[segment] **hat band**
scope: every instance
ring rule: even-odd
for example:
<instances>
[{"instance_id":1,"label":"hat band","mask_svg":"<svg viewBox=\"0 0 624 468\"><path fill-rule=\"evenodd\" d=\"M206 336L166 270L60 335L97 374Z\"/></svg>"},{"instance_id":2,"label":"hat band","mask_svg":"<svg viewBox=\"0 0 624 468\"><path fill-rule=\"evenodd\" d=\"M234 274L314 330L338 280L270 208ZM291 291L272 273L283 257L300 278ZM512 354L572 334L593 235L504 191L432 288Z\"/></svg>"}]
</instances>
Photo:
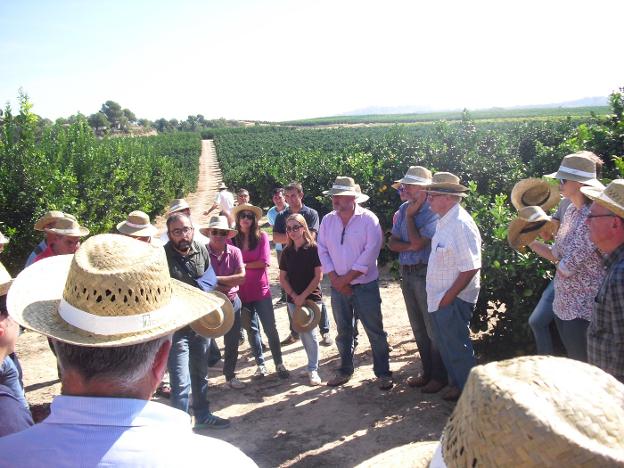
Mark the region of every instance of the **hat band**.
<instances>
[{"instance_id":1,"label":"hat band","mask_svg":"<svg viewBox=\"0 0 624 468\"><path fill-rule=\"evenodd\" d=\"M141 229L146 228L151 226L152 225L148 223L146 224L137 224L127 221L124 223L131 228Z\"/></svg>"},{"instance_id":2,"label":"hat band","mask_svg":"<svg viewBox=\"0 0 624 468\"><path fill-rule=\"evenodd\" d=\"M420 176L406 175L405 174L404 179L407 179L423 183L427 184L431 183L431 180L419 177Z\"/></svg>"},{"instance_id":3,"label":"hat band","mask_svg":"<svg viewBox=\"0 0 624 468\"><path fill-rule=\"evenodd\" d=\"M537 221L539 217L540 219L541 214L539 213L533 213L530 217L525 220L530 222Z\"/></svg>"},{"instance_id":4,"label":"hat band","mask_svg":"<svg viewBox=\"0 0 624 468\"><path fill-rule=\"evenodd\" d=\"M583 177L592 178L592 179L596 178L596 176L595 172L588 172L564 166L560 166L559 171L559 172L563 172Z\"/></svg>"},{"instance_id":5,"label":"hat band","mask_svg":"<svg viewBox=\"0 0 624 468\"><path fill-rule=\"evenodd\" d=\"M337 185L333 185L332 188L332 190L346 190L355 192L355 187L353 186Z\"/></svg>"},{"instance_id":6,"label":"hat band","mask_svg":"<svg viewBox=\"0 0 624 468\"><path fill-rule=\"evenodd\" d=\"M534 232L540 230L546 223L546 221L540 221L535 224L531 224L524 228L519 232L522 234L526 234Z\"/></svg>"},{"instance_id":7,"label":"hat band","mask_svg":"<svg viewBox=\"0 0 624 468\"><path fill-rule=\"evenodd\" d=\"M171 311L168 306L154 310L147 313L127 316L101 316L92 314L77 308L61 298L58 310L61 317L69 324L79 329L95 334L107 336L139 332L156 328L164 324L171 319Z\"/></svg>"}]
</instances>

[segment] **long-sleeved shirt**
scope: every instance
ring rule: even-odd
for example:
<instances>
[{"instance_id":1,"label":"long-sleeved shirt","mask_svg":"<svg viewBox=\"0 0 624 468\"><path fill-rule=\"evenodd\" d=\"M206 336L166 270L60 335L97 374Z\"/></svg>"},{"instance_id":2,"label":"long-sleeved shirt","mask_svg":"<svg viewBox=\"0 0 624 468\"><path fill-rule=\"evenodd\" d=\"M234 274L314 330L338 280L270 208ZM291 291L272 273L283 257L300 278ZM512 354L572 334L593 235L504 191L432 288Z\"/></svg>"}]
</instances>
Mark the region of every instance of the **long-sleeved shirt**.
<instances>
[{"instance_id":1,"label":"long-sleeved shirt","mask_svg":"<svg viewBox=\"0 0 624 468\"><path fill-rule=\"evenodd\" d=\"M337 274L343 276L352 269L363 273L350 283L352 284L365 284L378 279L377 259L383 242L383 237L377 216L369 210L356 205L353 214L345 227L336 211L329 212L321 222L317 243L319 256L323 269L323 273L327 274L333 271Z\"/></svg>"},{"instance_id":2,"label":"long-sleeved shirt","mask_svg":"<svg viewBox=\"0 0 624 468\"><path fill-rule=\"evenodd\" d=\"M592 318L587 332L588 362L602 369L624 383L624 246L623 244L604 260L608 271L595 299Z\"/></svg>"}]
</instances>

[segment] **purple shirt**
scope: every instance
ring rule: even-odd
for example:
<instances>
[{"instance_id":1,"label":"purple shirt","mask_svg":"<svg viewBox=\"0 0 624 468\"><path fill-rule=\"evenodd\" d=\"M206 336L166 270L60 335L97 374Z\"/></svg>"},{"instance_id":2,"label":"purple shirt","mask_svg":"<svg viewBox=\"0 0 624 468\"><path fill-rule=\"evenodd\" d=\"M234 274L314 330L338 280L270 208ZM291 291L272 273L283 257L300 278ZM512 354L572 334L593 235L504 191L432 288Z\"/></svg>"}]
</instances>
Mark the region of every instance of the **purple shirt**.
<instances>
[{"instance_id":1,"label":"purple shirt","mask_svg":"<svg viewBox=\"0 0 624 468\"><path fill-rule=\"evenodd\" d=\"M239 272L243 267L243 257L241 251L238 247L226 243L223 253L220 256L213 252L208 243L207 248L209 252L211 265L214 271L217 276L230 276ZM225 293L232 302L236 299L239 286L233 286Z\"/></svg>"},{"instance_id":2,"label":"purple shirt","mask_svg":"<svg viewBox=\"0 0 624 468\"><path fill-rule=\"evenodd\" d=\"M245 264L257 261L264 261L265 268L245 268L245 282L239 287L239 296L242 302L247 303L261 300L271 296L268 278L268 266L270 263L270 246L268 236L265 232L261 232L256 248L252 250L242 250L242 257Z\"/></svg>"},{"instance_id":3,"label":"purple shirt","mask_svg":"<svg viewBox=\"0 0 624 468\"><path fill-rule=\"evenodd\" d=\"M383 237L378 218L369 210L356 205L354 213L345 227L337 212L333 211L324 217L321 223L317 242L319 255L324 273L327 274L333 271L337 274L343 276L351 270L356 270L363 273L350 284L365 284L378 279L377 259L383 242Z\"/></svg>"}]
</instances>

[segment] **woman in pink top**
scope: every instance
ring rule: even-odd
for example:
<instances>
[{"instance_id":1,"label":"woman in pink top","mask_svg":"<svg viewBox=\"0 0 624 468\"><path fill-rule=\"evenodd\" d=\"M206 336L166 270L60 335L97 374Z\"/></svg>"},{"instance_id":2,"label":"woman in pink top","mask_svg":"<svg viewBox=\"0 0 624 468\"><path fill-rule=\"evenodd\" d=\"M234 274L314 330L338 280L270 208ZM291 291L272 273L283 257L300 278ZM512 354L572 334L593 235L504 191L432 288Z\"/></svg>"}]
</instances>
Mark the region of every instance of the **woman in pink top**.
<instances>
[{"instance_id":1,"label":"woman in pink top","mask_svg":"<svg viewBox=\"0 0 624 468\"><path fill-rule=\"evenodd\" d=\"M258 319L260 320L268 338L270 350L280 378L288 378L289 374L282 362L282 356L279 337L276 327L275 318L268 278L268 267L270 260L270 248L268 235L260 230L258 221L262 216L261 208L245 203L235 207L232 211L238 233L232 240L232 244L241 250L245 267L245 282L241 285L238 293L243 305L243 309L247 309L251 315L250 338L253 353L258 367L254 377L259 378L268 375L262 350Z\"/></svg>"}]
</instances>

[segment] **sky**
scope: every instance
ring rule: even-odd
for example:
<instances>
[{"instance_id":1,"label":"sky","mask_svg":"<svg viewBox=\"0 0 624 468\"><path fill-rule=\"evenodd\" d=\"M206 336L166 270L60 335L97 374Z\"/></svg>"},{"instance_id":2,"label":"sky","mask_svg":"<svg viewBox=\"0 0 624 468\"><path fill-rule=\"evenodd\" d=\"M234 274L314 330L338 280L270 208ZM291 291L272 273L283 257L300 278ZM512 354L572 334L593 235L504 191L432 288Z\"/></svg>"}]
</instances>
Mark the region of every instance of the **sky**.
<instances>
[{"instance_id":1,"label":"sky","mask_svg":"<svg viewBox=\"0 0 624 468\"><path fill-rule=\"evenodd\" d=\"M35 113L51 119L80 112L87 115L98 111L105 100L113 100L143 118L181 118L202 113L203 117L275 121L335 115L372 106L422 106L434 109L483 108L559 102L609 94L624 85L624 64L621 47L624 1L532 0L515 1L451 0L208 0L92 1L0 0L0 104L10 103L14 109L20 87L29 95Z\"/></svg>"}]
</instances>

